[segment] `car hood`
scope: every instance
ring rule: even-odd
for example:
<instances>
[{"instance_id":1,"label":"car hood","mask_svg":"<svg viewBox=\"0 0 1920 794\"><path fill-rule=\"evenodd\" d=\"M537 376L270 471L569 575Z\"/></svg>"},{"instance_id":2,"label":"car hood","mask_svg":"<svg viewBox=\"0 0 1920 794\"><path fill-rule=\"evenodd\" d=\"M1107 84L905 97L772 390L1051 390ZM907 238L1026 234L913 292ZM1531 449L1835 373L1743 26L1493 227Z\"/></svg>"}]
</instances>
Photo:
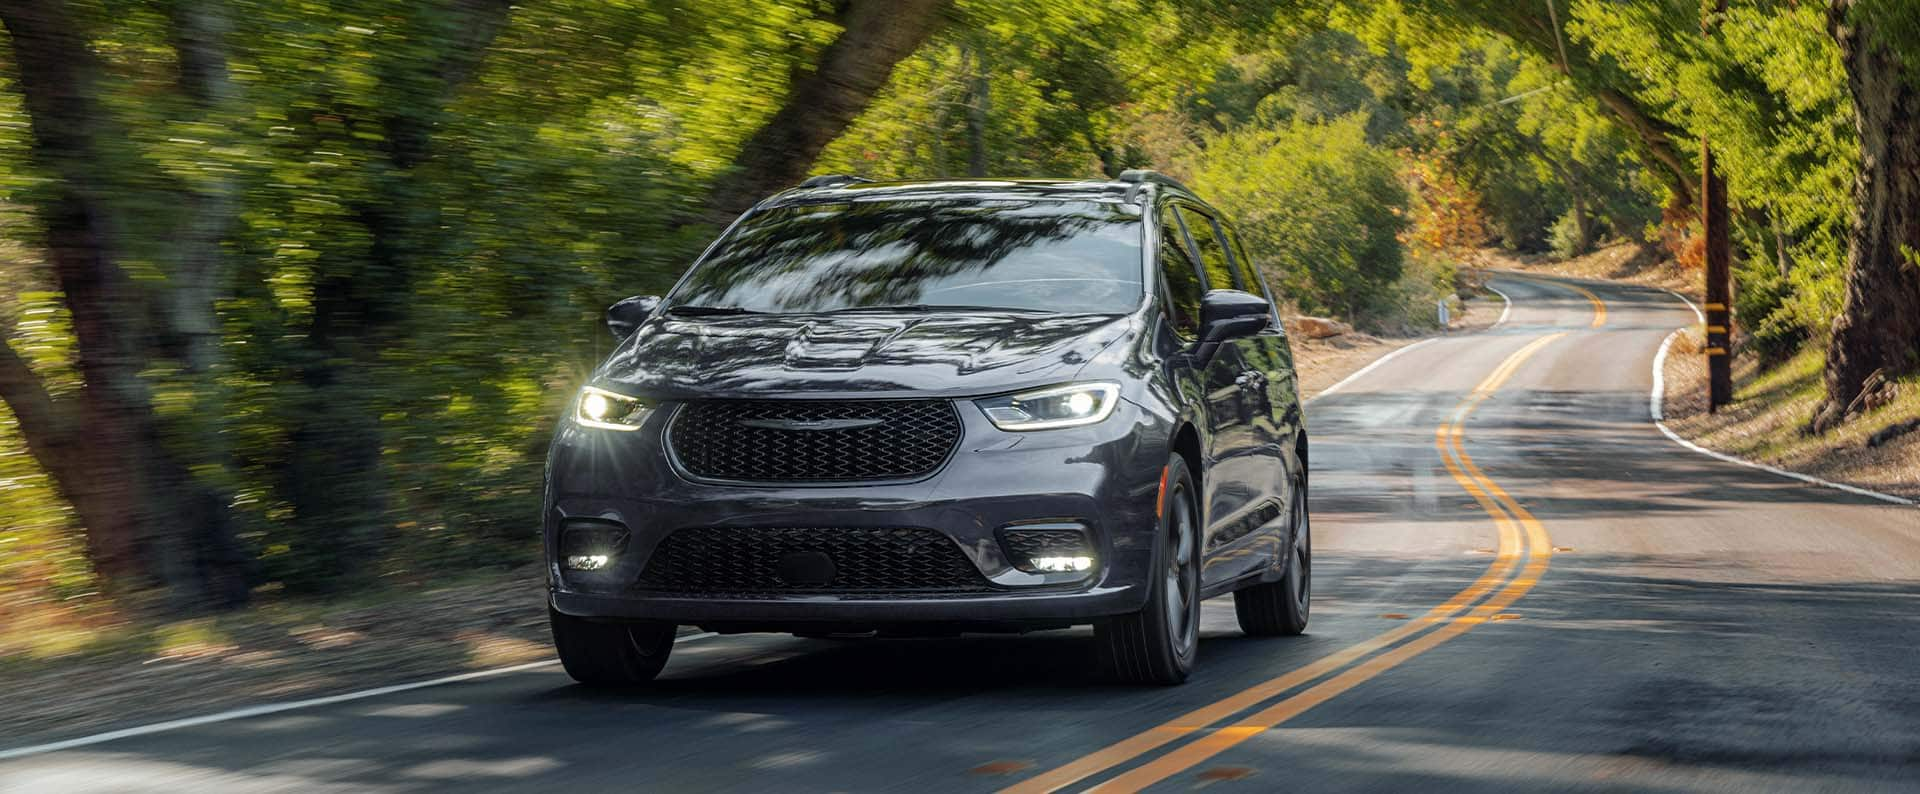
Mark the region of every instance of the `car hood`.
<instances>
[{"instance_id":1,"label":"car hood","mask_svg":"<svg viewBox=\"0 0 1920 794\"><path fill-rule=\"evenodd\" d=\"M1127 333L1130 316L993 314L947 315L840 314L703 318L656 317L645 324L602 365L597 381L612 390L664 399L756 396L890 396L908 394L966 395L991 393L1070 380L1092 357Z\"/></svg>"}]
</instances>

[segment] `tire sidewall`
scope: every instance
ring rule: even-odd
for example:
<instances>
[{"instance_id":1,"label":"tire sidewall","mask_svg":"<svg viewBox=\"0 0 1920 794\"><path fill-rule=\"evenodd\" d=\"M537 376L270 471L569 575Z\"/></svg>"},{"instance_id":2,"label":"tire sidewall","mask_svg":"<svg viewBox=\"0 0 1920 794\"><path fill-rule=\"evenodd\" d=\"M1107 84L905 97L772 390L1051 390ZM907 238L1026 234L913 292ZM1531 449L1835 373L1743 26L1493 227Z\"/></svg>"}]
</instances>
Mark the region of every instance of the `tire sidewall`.
<instances>
[{"instance_id":1,"label":"tire sidewall","mask_svg":"<svg viewBox=\"0 0 1920 794\"><path fill-rule=\"evenodd\" d=\"M1197 658L1200 611L1200 566L1204 532L1202 500L1185 459L1175 454L1168 463L1167 486L1162 494L1157 527L1156 562L1151 609L1155 610L1161 637L1166 637L1169 662L1183 675L1191 671ZM1193 536L1188 564L1191 596L1186 606L1192 641L1184 644L1173 642L1168 624L1173 616L1165 614L1167 581L1164 572L1169 556L1177 552L1170 536L1171 523L1175 516L1175 494L1183 487L1188 496Z\"/></svg>"}]
</instances>

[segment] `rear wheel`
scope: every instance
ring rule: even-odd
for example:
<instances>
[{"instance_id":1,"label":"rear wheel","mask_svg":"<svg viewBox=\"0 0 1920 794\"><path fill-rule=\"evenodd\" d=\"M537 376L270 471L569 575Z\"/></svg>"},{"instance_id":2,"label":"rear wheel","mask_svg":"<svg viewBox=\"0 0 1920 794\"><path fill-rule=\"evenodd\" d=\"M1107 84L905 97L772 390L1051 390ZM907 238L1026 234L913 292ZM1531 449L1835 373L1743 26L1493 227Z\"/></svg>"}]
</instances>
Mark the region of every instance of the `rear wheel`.
<instances>
[{"instance_id":1,"label":"rear wheel","mask_svg":"<svg viewBox=\"0 0 1920 794\"><path fill-rule=\"evenodd\" d=\"M1285 573L1280 581L1248 587L1234 593L1236 617L1244 633L1250 636L1272 636L1295 635L1302 633L1308 624L1311 598L1311 537L1306 484L1303 476L1295 489L1291 511L1297 537L1284 563Z\"/></svg>"},{"instance_id":2,"label":"rear wheel","mask_svg":"<svg viewBox=\"0 0 1920 794\"><path fill-rule=\"evenodd\" d=\"M596 622L563 614L549 607L550 624L558 655L568 675L582 684L599 687L629 687L644 684L655 678L665 665L673 646L677 628L674 624L657 622Z\"/></svg>"},{"instance_id":3,"label":"rear wheel","mask_svg":"<svg viewBox=\"0 0 1920 794\"><path fill-rule=\"evenodd\" d=\"M1103 667L1119 680L1130 683L1179 684L1189 676L1196 657L1200 599L1199 594L1199 503L1185 459L1175 455L1168 464L1158 523L1156 565L1147 605L1139 612L1106 620L1095 625L1095 637Z\"/></svg>"}]
</instances>

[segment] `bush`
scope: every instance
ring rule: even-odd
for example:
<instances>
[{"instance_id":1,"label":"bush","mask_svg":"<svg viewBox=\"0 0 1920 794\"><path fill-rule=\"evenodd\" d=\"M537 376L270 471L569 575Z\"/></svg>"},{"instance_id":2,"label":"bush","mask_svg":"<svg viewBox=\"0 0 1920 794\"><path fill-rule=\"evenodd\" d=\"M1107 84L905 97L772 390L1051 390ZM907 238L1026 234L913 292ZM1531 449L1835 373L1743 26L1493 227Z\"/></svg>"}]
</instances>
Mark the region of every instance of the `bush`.
<instances>
[{"instance_id":1,"label":"bush","mask_svg":"<svg viewBox=\"0 0 1920 794\"><path fill-rule=\"evenodd\" d=\"M1561 259L1570 259L1587 253L1587 249L1580 238L1575 210L1569 210L1553 223L1548 232L1548 243L1554 256Z\"/></svg>"},{"instance_id":2,"label":"bush","mask_svg":"<svg viewBox=\"0 0 1920 794\"><path fill-rule=\"evenodd\" d=\"M1407 226L1409 198L1399 178L1400 163L1393 153L1367 145L1365 117L1355 114L1324 124L1297 122L1279 129L1244 128L1209 139L1193 171L1193 185L1230 217L1283 301L1292 301L1308 312L1341 316L1377 328L1381 320L1405 316L1402 292L1393 288L1402 275L1404 255L1399 236Z\"/></svg>"}]
</instances>

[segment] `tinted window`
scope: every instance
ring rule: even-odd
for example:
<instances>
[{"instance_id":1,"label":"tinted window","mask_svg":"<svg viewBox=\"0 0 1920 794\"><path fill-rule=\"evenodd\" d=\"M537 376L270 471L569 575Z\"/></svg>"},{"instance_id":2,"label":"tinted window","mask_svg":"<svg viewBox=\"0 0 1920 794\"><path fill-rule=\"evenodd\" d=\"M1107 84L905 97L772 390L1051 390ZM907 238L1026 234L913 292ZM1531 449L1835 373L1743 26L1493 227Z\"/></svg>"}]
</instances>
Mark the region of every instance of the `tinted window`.
<instances>
[{"instance_id":1,"label":"tinted window","mask_svg":"<svg viewBox=\"0 0 1920 794\"><path fill-rule=\"evenodd\" d=\"M1241 288L1237 276L1233 271L1226 252L1211 221L1204 215L1183 206L1181 212L1200 258L1209 289Z\"/></svg>"},{"instance_id":2,"label":"tinted window","mask_svg":"<svg viewBox=\"0 0 1920 794\"><path fill-rule=\"evenodd\" d=\"M1162 214L1161 241L1159 255L1160 268L1166 288L1168 301L1167 310L1169 321L1177 332L1188 337L1196 335L1199 327L1200 307L1204 289L1172 212Z\"/></svg>"},{"instance_id":3,"label":"tinted window","mask_svg":"<svg viewBox=\"0 0 1920 794\"><path fill-rule=\"evenodd\" d=\"M1247 255L1246 250L1237 236L1223 225L1222 230L1226 235L1240 281L1246 286L1241 289L1271 301L1271 297L1267 292L1255 266Z\"/></svg>"},{"instance_id":4,"label":"tinted window","mask_svg":"<svg viewBox=\"0 0 1920 794\"><path fill-rule=\"evenodd\" d=\"M965 200L868 201L783 207L760 211L745 219L687 278L668 301L669 306L725 307L776 313L818 312L900 305L946 305L1068 312L1121 313L1132 310L1142 298L1141 222L1136 210L1119 205L1089 202Z\"/></svg>"}]
</instances>

